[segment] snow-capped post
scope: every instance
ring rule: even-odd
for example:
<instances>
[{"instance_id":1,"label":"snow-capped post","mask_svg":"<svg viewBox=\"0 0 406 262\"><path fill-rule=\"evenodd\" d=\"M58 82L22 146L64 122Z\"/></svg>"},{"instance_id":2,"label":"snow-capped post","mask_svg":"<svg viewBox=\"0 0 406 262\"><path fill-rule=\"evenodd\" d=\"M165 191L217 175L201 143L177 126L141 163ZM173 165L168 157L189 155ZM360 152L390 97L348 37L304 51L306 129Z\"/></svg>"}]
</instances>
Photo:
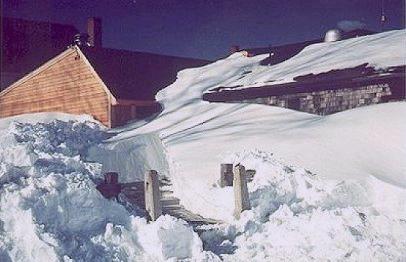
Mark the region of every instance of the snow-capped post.
<instances>
[{"instance_id":1,"label":"snow-capped post","mask_svg":"<svg viewBox=\"0 0 406 262\"><path fill-rule=\"evenodd\" d=\"M237 165L234 169L234 176L233 180L234 192L234 200L235 204L234 217L238 219L239 219L241 214L244 210L248 210L251 209L249 198L247 183L245 171L245 167L241 165Z\"/></svg>"},{"instance_id":2,"label":"snow-capped post","mask_svg":"<svg viewBox=\"0 0 406 262\"><path fill-rule=\"evenodd\" d=\"M221 168L220 181L219 180L220 187L231 186L232 186L233 182L233 164L221 164Z\"/></svg>"},{"instance_id":3,"label":"snow-capped post","mask_svg":"<svg viewBox=\"0 0 406 262\"><path fill-rule=\"evenodd\" d=\"M162 213L161 203L160 198L161 198L159 184L159 177L157 171L153 170L151 170L145 173L145 204L146 210L150 216L151 220L155 221Z\"/></svg>"}]
</instances>

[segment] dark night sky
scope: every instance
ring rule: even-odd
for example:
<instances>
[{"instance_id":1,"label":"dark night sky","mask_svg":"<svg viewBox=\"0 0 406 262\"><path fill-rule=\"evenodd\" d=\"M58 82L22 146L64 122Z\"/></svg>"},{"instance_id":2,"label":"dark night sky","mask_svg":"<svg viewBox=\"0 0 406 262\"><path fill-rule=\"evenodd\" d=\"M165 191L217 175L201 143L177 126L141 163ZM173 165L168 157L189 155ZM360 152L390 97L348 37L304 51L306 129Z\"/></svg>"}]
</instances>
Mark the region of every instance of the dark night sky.
<instances>
[{"instance_id":1,"label":"dark night sky","mask_svg":"<svg viewBox=\"0 0 406 262\"><path fill-rule=\"evenodd\" d=\"M318 38L322 36L326 30L336 27L337 22L344 20L356 20L366 24L368 29L380 31L379 22L382 0L348 0L344 1L322 0L267 0L236 0L232 1L192 0L87 0L47 0L31 1L3 0L3 15L35 20L50 21L75 25L77 29L84 32L87 17L94 16L102 17L103 23L103 46L115 48L212 59L224 56L228 51L231 45L237 44L243 47L256 47L289 43ZM405 20L405 0L385 0L385 8L388 19L386 29L395 29L404 28Z\"/></svg>"}]
</instances>

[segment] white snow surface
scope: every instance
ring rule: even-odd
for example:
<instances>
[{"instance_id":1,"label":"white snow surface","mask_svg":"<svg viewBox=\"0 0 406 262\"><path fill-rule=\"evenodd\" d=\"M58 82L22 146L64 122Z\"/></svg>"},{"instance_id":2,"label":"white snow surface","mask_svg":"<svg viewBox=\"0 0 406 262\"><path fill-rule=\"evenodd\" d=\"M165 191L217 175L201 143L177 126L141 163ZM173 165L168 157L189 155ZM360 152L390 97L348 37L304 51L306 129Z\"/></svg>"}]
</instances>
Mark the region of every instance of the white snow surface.
<instances>
[{"instance_id":1,"label":"white snow surface","mask_svg":"<svg viewBox=\"0 0 406 262\"><path fill-rule=\"evenodd\" d=\"M162 113L151 121L138 122L106 132L96 123L82 118L51 121L45 114L43 124L32 115L0 122L0 261L162 261L166 260L207 261L300 261L320 260L325 261L406 261L406 139L405 102L388 103L360 108L322 117L264 105L210 103L200 100L203 93L217 86L229 86L244 71L260 72L263 68L259 64L261 56L248 58L238 53L203 67L179 72L177 81L157 94L157 100L165 107ZM119 171L121 181L142 180L147 169L157 169L160 174L169 176L174 184L174 191L185 207L204 216L224 220L223 224L207 227L200 237L185 222L166 215L151 223L117 202L104 199L94 188L104 171ZM252 209L243 213L240 221L233 218L233 193L231 187L221 188L217 186L221 163L241 163L248 169L256 170L254 180L248 184ZM355 41L358 52L365 50L364 56L374 54L368 46L375 46L375 52L380 52L382 45L391 46L394 39L405 38L404 29L343 42L341 48ZM329 63L339 62L343 51L332 45L318 56L329 54ZM306 60L297 60L296 67L316 72L316 65L299 64ZM406 57L397 44L393 51ZM376 66L386 66L394 64L389 61Z\"/></svg>"},{"instance_id":2,"label":"white snow surface","mask_svg":"<svg viewBox=\"0 0 406 262\"><path fill-rule=\"evenodd\" d=\"M257 219L257 211L249 211L251 217L248 223L264 224L248 235L243 229L243 235L227 241L238 248L230 260L241 257L252 259L261 253L276 255L280 259L350 259L375 259L374 254L380 259L404 259L406 205L404 201L406 182L406 122L403 115L406 110L406 103L400 102L369 106L322 117L264 105L209 103L201 99L203 93L218 86L234 86L243 72L252 71L252 78L260 82L279 74L284 80L307 73L316 73L359 65L366 62L377 68L405 64L405 29L333 43L316 44L308 47L295 57L272 68L259 65L264 56L248 58L239 53L200 68L183 70L178 75L177 81L157 94L156 98L164 107L163 113L150 122L136 123L114 130L115 136L93 150L92 157L101 163L107 163L105 171L118 170L124 180L141 180L146 169L155 169L164 175L169 175L174 183L174 190L185 207L202 215L233 223L233 197L231 188L221 189L215 186L219 177L220 163L238 163L232 156L248 151L255 152L274 153L277 160L310 170L325 182L320 182L320 190L330 192L316 198L328 198L331 202L328 209L323 205L324 199L299 212L291 209L292 200L286 199L275 209L268 207L270 211L285 215L284 226L273 238L271 233L262 233L277 225L272 224L272 215L267 219ZM265 169L258 176L272 177L279 174L282 183L292 183L290 175L283 172L276 173L259 165L255 166L243 162L248 168ZM371 223L363 227L360 239L352 230L360 220L357 209L367 217L371 216ZM304 187L293 187L293 195L300 189L300 201L313 202L312 183L308 190ZM374 237L387 241L388 252L379 253L374 246ZM250 187L250 192L255 194L261 186L268 189L261 191L264 195L278 184L271 185L263 179L263 184ZM282 237L287 235L304 242L283 242ZM308 223L312 223L316 236L305 228ZM268 241L268 246L250 244L256 239L258 243ZM329 253L334 245L346 247ZM119 159L121 149L129 158ZM394 238L388 237L387 232L395 233ZM337 227L341 229L344 235L338 235ZM245 250L252 255L243 256ZM343 194L334 196L336 190ZM258 201L252 196L251 202Z\"/></svg>"},{"instance_id":3,"label":"white snow surface","mask_svg":"<svg viewBox=\"0 0 406 262\"><path fill-rule=\"evenodd\" d=\"M142 179L145 169L153 168L164 174L170 174L175 183L175 190L185 206L199 213L225 220L231 215L232 201L219 202L212 186L218 179L220 165L228 155L250 149L272 152L284 162L303 167L326 178L368 180L372 176L400 187L406 187L406 135L406 122L403 117L406 107L404 102L391 103L365 107L347 111L324 117L264 105L212 103L201 100L202 93L216 86L224 86L234 81L236 77L243 69L251 71L260 70L263 66L259 65L260 57L248 58L238 53L227 58L200 68L183 70L178 75L177 81L157 94L157 99L164 107L163 112L151 122L134 124L114 131L119 133L95 151L94 159L107 164L105 171L118 169L124 180ZM363 47L367 50L363 55L356 52L359 57L370 55L369 46L375 46L378 58L383 45L393 46L393 40L405 37L405 29L354 39L341 41L346 53L351 53L346 43L358 42L357 51L362 53ZM337 51L336 45L325 44L331 48L329 60L331 64L342 59L342 50ZM143 144L148 144L145 140L153 140L154 147L144 146L142 150L136 150ZM123 151L130 158L114 158L118 151ZM397 49L392 51L400 55L405 51L396 44ZM373 43L379 39L379 45L369 44L368 39ZM160 139L164 147L155 146ZM162 159L161 149L165 151L166 157ZM306 66L298 62L297 67ZM140 162L145 167L140 168ZM115 160L111 161L111 155Z\"/></svg>"},{"instance_id":4,"label":"white snow surface","mask_svg":"<svg viewBox=\"0 0 406 262\"><path fill-rule=\"evenodd\" d=\"M193 258L200 261L209 261L217 258L210 252L204 252L200 238L185 222L169 216L162 216L154 223L147 224L146 220L117 202L105 199L96 189L96 185L101 179L101 164L87 161L84 157L89 146L99 143L106 138L106 134L98 124L81 117L69 121L51 120L55 117L64 118L59 115L49 114L45 123L37 123L45 119L43 114L28 116L26 123L0 120L0 206L0 261L158 261ZM17 121L24 121L22 117L17 117ZM76 118L70 115L69 119Z\"/></svg>"},{"instance_id":5,"label":"white snow surface","mask_svg":"<svg viewBox=\"0 0 406 262\"><path fill-rule=\"evenodd\" d=\"M252 210L244 212L240 221L232 221L229 225L215 227L209 231L204 232L201 237L207 248L217 253L222 253L222 258L226 261L307 261L311 260L322 261L403 261L406 257L405 247L406 243L406 220L393 217L387 211L380 211L374 206L375 200L373 194L377 187L391 194L395 193L405 197L405 191L386 184L376 179L371 179L367 185L356 180L348 180L342 181L321 179L304 169L286 165L277 160L269 153L254 150L237 153L228 160L243 164L257 171L253 181L249 183L249 187ZM399 203L397 208L404 208L404 204Z\"/></svg>"},{"instance_id":6,"label":"white snow surface","mask_svg":"<svg viewBox=\"0 0 406 262\"><path fill-rule=\"evenodd\" d=\"M7 129L11 123L16 122L21 122L34 124L39 123L47 123L51 122L55 120L68 121L87 121L96 123L100 123L94 119L94 118L88 115L74 115L58 112L44 112L40 113L30 114L25 114L4 118L1 119L0 124L0 129Z\"/></svg>"},{"instance_id":7,"label":"white snow surface","mask_svg":"<svg viewBox=\"0 0 406 262\"><path fill-rule=\"evenodd\" d=\"M331 70L350 68L366 64L378 70L389 67L406 65L406 30L396 30L377 34L353 38L344 41L324 42L311 45L306 47L299 53L290 59L274 65L257 67L250 69L243 67L235 79L228 82L222 86L229 87L239 86L232 89L243 89L249 87L280 84L294 81L294 77L310 74L317 74L327 72ZM254 58L262 60L269 55L261 55Z\"/></svg>"}]
</instances>

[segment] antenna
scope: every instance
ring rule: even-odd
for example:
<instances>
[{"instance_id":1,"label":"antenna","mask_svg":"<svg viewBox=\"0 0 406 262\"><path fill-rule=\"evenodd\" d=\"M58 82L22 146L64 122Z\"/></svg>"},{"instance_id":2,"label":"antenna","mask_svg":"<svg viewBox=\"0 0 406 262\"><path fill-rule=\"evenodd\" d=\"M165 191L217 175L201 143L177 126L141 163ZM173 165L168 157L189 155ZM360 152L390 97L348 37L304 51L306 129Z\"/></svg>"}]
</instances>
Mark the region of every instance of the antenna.
<instances>
[{"instance_id":1,"label":"antenna","mask_svg":"<svg viewBox=\"0 0 406 262\"><path fill-rule=\"evenodd\" d=\"M381 15L380 19L381 27L381 32L383 32L385 23L387 20L387 16L385 14L385 0L382 0L381 3Z\"/></svg>"}]
</instances>

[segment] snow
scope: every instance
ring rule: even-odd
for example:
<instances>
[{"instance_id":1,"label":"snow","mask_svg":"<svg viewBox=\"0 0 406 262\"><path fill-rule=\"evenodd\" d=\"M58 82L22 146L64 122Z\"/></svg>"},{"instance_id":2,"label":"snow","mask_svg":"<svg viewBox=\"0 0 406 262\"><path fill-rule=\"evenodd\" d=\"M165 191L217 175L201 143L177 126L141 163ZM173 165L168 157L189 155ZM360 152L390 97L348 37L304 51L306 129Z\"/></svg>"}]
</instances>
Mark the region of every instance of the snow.
<instances>
[{"instance_id":1,"label":"snow","mask_svg":"<svg viewBox=\"0 0 406 262\"><path fill-rule=\"evenodd\" d=\"M21 121L25 123L29 123L33 124L38 123L48 123L55 120L68 121L88 121L97 123L98 122L88 115L75 115L58 112L40 112L42 113L28 114L24 114L12 117L2 118L0 122L0 129L6 129L12 122L16 122Z\"/></svg>"},{"instance_id":2,"label":"snow","mask_svg":"<svg viewBox=\"0 0 406 262\"><path fill-rule=\"evenodd\" d=\"M253 71L246 83L284 76L283 81L305 71L315 73L335 67L355 65L365 60L378 67L397 65L406 55L398 42L406 37L404 29L340 42L312 45L297 56L270 70L258 63L264 56L248 58L238 53L200 68L189 69L179 72L177 81L157 94L157 100L163 105L164 111L153 120L133 123L121 128L106 130L87 117L48 114L30 115L0 120L0 261L32 260L37 261L172 261L184 259L188 261L287 261L298 260L401 261L406 259L406 141L405 102L389 103L355 109L324 117L264 105L209 103L201 100L203 93L218 86L233 86L242 72ZM207 217L223 220L223 224L203 227L201 237L184 221L168 216L163 216L149 224L142 216L119 201L106 200L94 188L105 171L118 171L122 182L141 180L147 169L154 169L172 180L174 193L186 208ZM243 213L240 221L233 218L233 187L220 188L217 184L221 163L241 164L257 172L248 186L252 209ZM385 45L392 55L381 49ZM357 52L347 52L350 47Z\"/></svg>"},{"instance_id":3,"label":"snow","mask_svg":"<svg viewBox=\"0 0 406 262\"><path fill-rule=\"evenodd\" d=\"M404 47L406 44L406 30L396 30L372 35L353 38L342 41L328 42L318 43L305 47L301 52L290 59L274 65L251 68L240 68L241 70L235 74L233 78L221 86L228 87L235 87L231 89L243 89L249 87L280 84L294 81L294 77L310 74L317 74L327 72L331 70L351 68L365 64L378 70L390 67L406 65L406 50ZM269 55L259 55L249 59L258 62L266 58ZM252 71L249 73L245 72Z\"/></svg>"},{"instance_id":4,"label":"snow","mask_svg":"<svg viewBox=\"0 0 406 262\"><path fill-rule=\"evenodd\" d=\"M310 46L297 56L272 68L259 66L263 56L248 58L238 53L201 68L185 70L179 73L175 83L158 93L157 98L164 108L163 112L151 122L137 123L115 130L116 135L101 145L97 146L94 152L104 151L104 156L92 156L100 162L107 162L110 169L120 170L120 174L127 180L141 179L147 168L153 168L170 177L174 183L174 191L186 208L205 216L233 223L233 201L232 188L220 188L216 186L221 163L241 163L256 170L259 178L264 179L255 186L250 185L251 202L262 201L266 205L248 212L248 224L256 224L257 228L239 231L244 236L224 240L224 235L218 237L227 242L220 250L212 249L219 255L231 248L234 253L229 259L251 260L256 255L262 254L292 260L300 258L305 260L317 258L337 260L343 259L358 260L372 259L375 253L377 257L397 260L405 256L405 220L406 154L406 123L403 118L406 107L404 102L383 104L354 109L324 117L311 115L290 110L262 105L209 103L201 100L202 94L218 86L234 86L241 72L252 71L252 78L261 81L266 77L274 77L278 72L286 78L307 73L315 73L358 65L367 62L376 67L383 67L404 64L406 56L402 44L406 30L401 30L333 43L326 43ZM268 154L272 152L277 160L311 170L322 182L318 182L321 193L314 193L315 180L292 182L291 176L261 163L253 166L234 156L248 150ZM115 161L105 160L117 154L116 148L125 148L124 152L133 152L152 135L155 141L150 148L147 142L140 154L132 153L131 159L143 159L145 168L130 168L128 159ZM278 193L272 194L274 188L286 184L302 183L290 189L295 198L283 196L279 203L271 205ZM264 213L287 214L273 239L270 233L263 233L276 227L272 214L265 221L259 214ZM361 226L359 211L367 217L371 224ZM265 178L276 174L280 176L278 183L270 183ZM286 236L299 240L291 244L284 243L280 236ZM306 205L301 209L292 211L292 202ZM386 247L388 251L382 252L376 249L375 245ZM307 231L305 224L311 224L313 230ZM162 142L162 147L156 145L158 136ZM358 235L352 228L363 231ZM261 154L255 154L257 159L262 159ZM338 233L336 228L341 229L343 234ZM268 247L258 243L269 243Z\"/></svg>"},{"instance_id":5,"label":"snow","mask_svg":"<svg viewBox=\"0 0 406 262\"><path fill-rule=\"evenodd\" d=\"M406 104L402 102L383 104L355 109L324 117L264 105L211 103L201 100L202 93L216 86L225 86L235 78L242 69L252 71L261 70L258 57L248 58L238 53L203 67L179 72L177 81L157 94L157 98L164 108L163 112L155 119L148 123L131 125L114 131L116 135L101 146L97 146L95 152L104 151L103 155L92 154L92 158L103 163L107 162L110 170L119 170L124 180L142 179L146 168L153 168L172 177L175 192L187 208L210 217L230 221L232 213L231 191L226 193L211 186L218 180L220 164L231 154L249 149L256 149L267 152L272 152L284 162L303 167L325 178L338 179L358 179L365 182L372 176L400 187L406 187L406 139L405 135L406 127L402 112L406 111ZM402 54L402 49L392 40L404 37L406 31L402 30L342 41L341 47L356 42L365 47L365 53L356 54L366 58L371 52L369 45L378 48L387 43L397 48L397 54ZM114 158L117 153L116 148L125 148L124 153L136 151L142 141L150 136L159 137L162 142L162 148L148 146L143 149L146 153L133 152L129 160ZM333 45L329 49L330 54L338 53L337 57L330 57L329 63L339 65L344 51ZM137 165L131 168L131 160L141 159L148 162L141 168ZM377 199L383 195L378 188ZM295 64L296 69L303 64ZM304 61L292 59L298 63ZM111 155L116 161L110 161Z\"/></svg>"},{"instance_id":6,"label":"snow","mask_svg":"<svg viewBox=\"0 0 406 262\"><path fill-rule=\"evenodd\" d=\"M245 151L231 157L246 166L257 170L254 180L249 184L250 198L253 210L244 212L241 220L232 222L225 226L219 226L203 233L202 238L208 248L216 253L223 253L224 261L267 261L326 260L339 261L343 260L358 261L366 261L401 260L406 258L405 248L406 242L406 225L405 220L394 217L384 209L379 210L374 204L375 200L371 196L372 190L359 181L355 180L324 180L306 170L292 166L287 166L268 153L259 151ZM373 186L385 187L389 185L372 178L369 182ZM405 205L399 201L396 207L403 210L401 217L405 217ZM397 191L399 200L406 196L406 191ZM228 254L227 250L233 252Z\"/></svg>"},{"instance_id":7,"label":"snow","mask_svg":"<svg viewBox=\"0 0 406 262\"><path fill-rule=\"evenodd\" d=\"M42 123L45 114L27 116L25 123L23 116L13 119L1 120L0 139L0 222L1 226L0 241L0 261L139 261L164 260L176 258L198 258L202 261L217 257L210 252L203 251L202 242L196 233L185 222L166 216L151 224L133 210L129 210L119 202L107 200L96 190L96 184L102 179L101 164L85 160L87 148L102 141L109 136L102 127L87 118L70 116L64 120L52 120L53 116L48 114L46 123Z\"/></svg>"},{"instance_id":8,"label":"snow","mask_svg":"<svg viewBox=\"0 0 406 262\"><path fill-rule=\"evenodd\" d=\"M196 233L185 222L166 215L160 217L153 223L146 224L145 219L134 218L131 222L131 229L129 230L121 226L115 226L111 224L107 224L105 233L94 238L94 241L101 244L109 252L111 252L110 256L118 261L140 261L159 261L184 259L193 258L199 261L216 261L217 256L210 252L203 251L202 242Z\"/></svg>"}]
</instances>

